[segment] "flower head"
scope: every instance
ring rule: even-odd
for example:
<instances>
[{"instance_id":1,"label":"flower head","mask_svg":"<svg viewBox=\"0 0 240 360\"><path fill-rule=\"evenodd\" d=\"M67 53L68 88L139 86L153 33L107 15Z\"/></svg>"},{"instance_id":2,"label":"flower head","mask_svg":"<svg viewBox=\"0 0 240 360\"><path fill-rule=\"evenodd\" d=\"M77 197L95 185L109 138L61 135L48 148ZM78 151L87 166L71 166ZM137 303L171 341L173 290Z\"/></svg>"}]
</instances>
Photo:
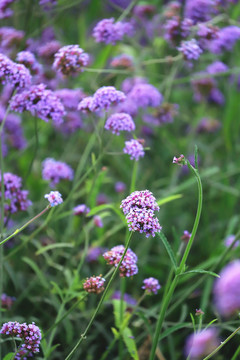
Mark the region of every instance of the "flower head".
<instances>
[{"instance_id":1,"label":"flower head","mask_svg":"<svg viewBox=\"0 0 240 360\"><path fill-rule=\"evenodd\" d=\"M43 167L42 172L42 176L44 180L46 180L51 181L50 185L53 187L62 180L72 180L74 175L73 169L67 164L63 162L57 161L56 160L51 158L48 158L43 161L42 166Z\"/></svg>"},{"instance_id":2,"label":"flower head","mask_svg":"<svg viewBox=\"0 0 240 360\"><path fill-rule=\"evenodd\" d=\"M187 230L184 230L182 237L181 235L181 240L182 240L186 242L188 242L190 239L192 234Z\"/></svg>"},{"instance_id":3,"label":"flower head","mask_svg":"<svg viewBox=\"0 0 240 360\"><path fill-rule=\"evenodd\" d=\"M234 241L235 241L236 237L235 235L229 235L229 237L228 235L224 241L224 245L227 247L230 247ZM235 248L239 246L240 242L239 240L237 240L234 245L233 247Z\"/></svg>"},{"instance_id":4,"label":"flower head","mask_svg":"<svg viewBox=\"0 0 240 360\"><path fill-rule=\"evenodd\" d=\"M107 119L104 127L106 128L104 129L110 130L113 134L120 135L120 131L126 131L130 132L135 130L135 124L132 118L129 114L125 113L116 113L114 114L113 114Z\"/></svg>"},{"instance_id":5,"label":"flower head","mask_svg":"<svg viewBox=\"0 0 240 360\"><path fill-rule=\"evenodd\" d=\"M86 67L89 63L89 55L82 49L77 45L70 45L60 48L54 56L55 58L53 65L53 68L64 75L73 75L79 72L82 72L84 67Z\"/></svg>"},{"instance_id":6,"label":"flower head","mask_svg":"<svg viewBox=\"0 0 240 360\"><path fill-rule=\"evenodd\" d=\"M31 76L29 71L24 65L15 63L6 56L2 54L0 54L0 80L2 84L9 83L13 86L19 88L24 88L29 86L31 82Z\"/></svg>"},{"instance_id":7,"label":"flower head","mask_svg":"<svg viewBox=\"0 0 240 360\"><path fill-rule=\"evenodd\" d=\"M37 61L34 54L32 52L28 51L22 51L18 53L16 59L17 62L22 64L27 68L34 74L38 74L40 72L41 66Z\"/></svg>"},{"instance_id":8,"label":"flower head","mask_svg":"<svg viewBox=\"0 0 240 360\"><path fill-rule=\"evenodd\" d=\"M125 215L129 213L132 210L143 209L155 211L159 211L159 207L157 204L156 199L153 195L149 190L144 190L140 191L136 191L130 194L126 199L122 200L120 207L123 211Z\"/></svg>"},{"instance_id":9,"label":"flower head","mask_svg":"<svg viewBox=\"0 0 240 360\"><path fill-rule=\"evenodd\" d=\"M104 289L104 285L105 279L101 277L103 276L101 275L99 276L93 276L89 278L87 278L83 285L85 291L89 293L93 293L97 294L101 293Z\"/></svg>"},{"instance_id":10,"label":"flower head","mask_svg":"<svg viewBox=\"0 0 240 360\"><path fill-rule=\"evenodd\" d=\"M138 259L135 253L129 248L128 249L124 257L119 269L120 273L120 277L129 277L134 275L138 273L137 261ZM120 261L125 250L124 246L123 245L119 245L114 247L110 250L104 253L103 256L105 260L106 260L108 264L117 267Z\"/></svg>"},{"instance_id":11,"label":"flower head","mask_svg":"<svg viewBox=\"0 0 240 360\"><path fill-rule=\"evenodd\" d=\"M103 223L101 217L97 215L96 214L93 218L93 222L95 226L101 228L103 227Z\"/></svg>"},{"instance_id":12,"label":"flower head","mask_svg":"<svg viewBox=\"0 0 240 360\"><path fill-rule=\"evenodd\" d=\"M173 161L172 163L177 164L181 166L186 165L186 161L184 156L183 154L178 157L178 158L174 156Z\"/></svg>"},{"instance_id":13,"label":"flower head","mask_svg":"<svg viewBox=\"0 0 240 360\"><path fill-rule=\"evenodd\" d=\"M120 181L119 181L115 183L115 191L118 193L124 192L126 188L126 184Z\"/></svg>"},{"instance_id":14,"label":"flower head","mask_svg":"<svg viewBox=\"0 0 240 360\"><path fill-rule=\"evenodd\" d=\"M150 277L151 278L147 278L143 281L144 285L141 287L149 294L157 294L158 291L161 287L157 279Z\"/></svg>"},{"instance_id":15,"label":"flower head","mask_svg":"<svg viewBox=\"0 0 240 360\"><path fill-rule=\"evenodd\" d=\"M124 293L123 300L124 301L129 305L131 305L135 306L137 303L137 301L130 295L126 293ZM113 299L120 300L121 298L121 292L119 291L115 291L112 296L111 299L112 299L115 300Z\"/></svg>"},{"instance_id":16,"label":"flower head","mask_svg":"<svg viewBox=\"0 0 240 360\"><path fill-rule=\"evenodd\" d=\"M90 208L89 208L84 204L80 204L73 208L73 211L74 215L86 215L90 212Z\"/></svg>"},{"instance_id":17,"label":"flower head","mask_svg":"<svg viewBox=\"0 0 240 360\"><path fill-rule=\"evenodd\" d=\"M12 306L14 302L17 299L14 297L9 296L4 293L1 296L1 304L2 308L8 309L9 310Z\"/></svg>"},{"instance_id":18,"label":"flower head","mask_svg":"<svg viewBox=\"0 0 240 360\"><path fill-rule=\"evenodd\" d=\"M131 139L133 140L127 141L125 142L125 146L123 150L124 153L130 155L130 159L132 160L136 159L134 160L138 161L140 157L144 157L145 154L143 145L138 141L140 140Z\"/></svg>"},{"instance_id":19,"label":"flower head","mask_svg":"<svg viewBox=\"0 0 240 360\"><path fill-rule=\"evenodd\" d=\"M233 26L228 26L223 28L218 31L218 35L216 39L212 40L208 47L211 52L215 54L221 54L226 51L232 51L235 44L240 38L240 27L239 27L232 25Z\"/></svg>"},{"instance_id":20,"label":"flower head","mask_svg":"<svg viewBox=\"0 0 240 360\"><path fill-rule=\"evenodd\" d=\"M48 194L45 194L44 198L46 198L49 202L51 206L52 207L56 206L62 203L63 202L62 195L57 191L52 191Z\"/></svg>"},{"instance_id":21,"label":"flower head","mask_svg":"<svg viewBox=\"0 0 240 360\"><path fill-rule=\"evenodd\" d=\"M181 21L180 17L176 16L168 20L165 26L165 38L171 45L176 46L179 42L181 40L188 37L190 33L191 28L193 24L193 20L186 18Z\"/></svg>"},{"instance_id":22,"label":"flower head","mask_svg":"<svg viewBox=\"0 0 240 360\"><path fill-rule=\"evenodd\" d=\"M133 29L132 25L128 22L121 22L121 21L114 23L114 18L109 18L111 19L104 19L102 20L94 27L93 32L93 38L94 36L96 42L103 42L106 44L110 44L115 45L117 41L121 41L125 35L131 36L133 33Z\"/></svg>"},{"instance_id":23,"label":"flower head","mask_svg":"<svg viewBox=\"0 0 240 360\"><path fill-rule=\"evenodd\" d=\"M110 66L114 67L125 68L132 68L133 66L133 60L132 56L126 54L122 54L118 56L117 56L111 60Z\"/></svg>"},{"instance_id":24,"label":"flower head","mask_svg":"<svg viewBox=\"0 0 240 360\"><path fill-rule=\"evenodd\" d=\"M87 262L96 262L100 256L101 255L106 251L106 248L95 246L97 247L93 247L89 248L86 258Z\"/></svg>"},{"instance_id":25,"label":"flower head","mask_svg":"<svg viewBox=\"0 0 240 360\"><path fill-rule=\"evenodd\" d=\"M162 95L157 88L150 84L136 84L128 94L128 97L136 103L138 107L144 107L142 108L149 107L156 107L160 105L163 100L163 96Z\"/></svg>"},{"instance_id":26,"label":"flower head","mask_svg":"<svg viewBox=\"0 0 240 360\"><path fill-rule=\"evenodd\" d=\"M198 44L195 38L191 40L187 41L182 41L180 47L176 48L183 54L184 59L190 62L193 60L198 60L198 59L203 51Z\"/></svg>"},{"instance_id":27,"label":"flower head","mask_svg":"<svg viewBox=\"0 0 240 360\"><path fill-rule=\"evenodd\" d=\"M13 15L13 11L8 7L16 0L1 0L0 3L0 19L3 19L11 17Z\"/></svg>"},{"instance_id":28,"label":"flower head","mask_svg":"<svg viewBox=\"0 0 240 360\"><path fill-rule=\"evenodd\" d=\"M208 355L220 344L220 340L218 338L216 329L212 328L208 328L208 329L203 330L190 335L187 339L185 346L185 352L186 356L189 356L189 359L194 360L199 360Z\"/></svg>"},{"instance_id":29,"label":"flower head","mask_svg":"<svg viewBox=\"0 0 240 360\"><path fill-rule=\"evenodd\" d=\"M103 86L97 90L93 96L92 101L90 105L90 110L93 111L103 110L107 110L109 109L111 105L115 105L119 103L125 101L126 97L123 92L116 90L115 87L111 86Z\"/></svg>"},{"instance_id":30,"label":"flower head","mask_svg":"<svg viewBox=\"0 0 240 360\"><path fill-rule=\"evenodd\" d=\"M93 97L89 96L84 98L83 98L78 105L78 110L82 111L83 113L87 113L93 111L91 110L93 101Z\"/></svg>"}]
</instances>

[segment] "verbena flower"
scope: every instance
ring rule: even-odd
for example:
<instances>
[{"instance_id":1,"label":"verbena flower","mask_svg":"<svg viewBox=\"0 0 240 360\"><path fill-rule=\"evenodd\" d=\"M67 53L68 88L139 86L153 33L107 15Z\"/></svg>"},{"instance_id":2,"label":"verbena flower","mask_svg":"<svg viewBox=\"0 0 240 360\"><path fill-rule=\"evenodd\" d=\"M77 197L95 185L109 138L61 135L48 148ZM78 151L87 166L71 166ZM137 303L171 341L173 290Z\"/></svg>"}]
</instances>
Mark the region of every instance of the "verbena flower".
<instances>
[{"instance_id":1,"label":"verbena flower","mask_svg":"<svg viewBox=\"0 0 240 360\"><path fill-rule=\"evenodd\" d=\"M10 310L13 304L16 299L17 298L9 296L4 293L1 296L1 304L2 308Z\"/></svg>"},{"instance_id":2,"label":"verbena flower","mask_svg":"<svg viewBox=\"0 0 240 360\"><path fill-rule=\"evenodd\" d=\"M126 199L122 200L120 207L125 215L129 213L132 210L139 209L143 209L155 211L159 211L159 207L157 204L156 199L153 195L149 190L144 190L140 191L135 191L130 194Z\"/></svg>"},{"instance_id":3,"label":"verbena flower","mask_svg":"<svg viewBox=\"0 0 240 360\"><path fill-rule=\"evenodd\" d=\"M215 119L211 118L202 118L199 123L197 127L197 132L200 133L212 133L218 131L221 126L221 122Z\"/></svg>"},{"instance_id":4,"label":"verbena flower","mask_svg":"<svg viewBox=\"0 0 240 360\"><path fill-rule=\"evenodd\" d=\"M45 198L48 200L51 206L52 207L56 206L62 203L63 202L62 195L57 191L52 191L48 194L45 194L44 197Z\"/></svg>"},{"instance_id":5,"label":"verbena flower","mask_svg":"<svg viewBox=\"0 0 240 360\"><path fill-rule=\"evenodd\" d=\"M6 56L2 54L0 54L0 81L4 84L8 83L15 87L20 88L24 88L29 86L31 82L31 76L29 71L24 65L15 63Z\"/></svg>"},{"instance_id":6,"label":"verbena flower","mask_svg":"<svg viewBox=\"0 0 240 360\"><path fill-rule=\"evenodd\" d=\"M27 68L34 74L38 74L40 72L41 68L41 66L36 59L35 55L32 52L28 51L22 51L18 53L16 59L17 62L22 64Z\"/></svg>"},{"instance_id":7,"label":"verbena flower","mask_svg":"<svg viewBox=\"0 0 240 360\"><path fill-rule=\"evenodd\" d=\"M47 61L51 62L53 59L55 54L61 47L61 46L60 42L54 39L53 40L47 41L40 45L36 50L38 55L43 58Z\"/></svg>"},{"instance_id":8,"label":"verbena flower","mask_svg":"<svg viewBox=\"0 0 240 360\"><path fill-rule=\"evenodd\" d=\"M188 41L182 41L180 47L176 48L183 54L184 59L190 62L193 60L198 60L200 56L203 51L198 44L199 43L195 40L197 39L192 39Z\"/></svg>"},{"instance_id":9,"label":"verbena flower","mask_svg":"<svg viewBox=\"0 0 240 360\"><path fill-rule=\"evenodd\" d=\"M120 135L120 131L126 131L130 132L135 130L135 124L132 118L129 114L125 113L114 113L116 114L112 114L106 121L105 126L104 126L106 130L110 130L113 134Z\"/></svg>"},{"instance_id":10,"label":"verbena flower","mask_svg":"<svg viewBox=\"0 0 240 360\"><path fill-rule=\"evenodd\" d=\"M132 68L134 64L133 63L133 57L129 55L125 54L121 54L113 58L110 63L110 66L117 68Z\"/></svg>"},{"instance_id":11,"label":"verbena flower","mask_svg":"<svg viewBox=\"0 0 240 360\"><path fill-rule=\"evenodd\" d=\"M4 207L5 215L9 215L11 213L15 213L19 211L26 211L27 209L32 203L27 197L28 197L28 191L24 190L22 190L22 179L16 175L15 175L11 173L4 173L3 177L4 181L4 196L5 202ZM0 176L0 189L2 185L1 175ZM0 193L0 199L1 197L1 191Z\"/></svg>"},{"instance_id":12,"label":"verbena flower","mask_svg":"<svg viewBox=\"0 0 240 360\"><path fill-rule=\"evenodd\" d=\"M8 323L4 323L0 331L1 334L6 335L13 337L16 337L22 340L22 343L18 349L14 359L23 359L24 354L25 355L31 358L34 354L39 352L39 347L41 339L41 332L38 326L36 326L34 322L30 324L9 321Z\"/></svg>"},{"instance_id":13,"label":"verbena flower","mask_svg":"<svg viewBox=\"0 0 240 360\"><path fill-rule=\"evenodd\" d=\"M96 214L93 218L93 222L95 226L101 228L103 227L103 223L101 217L97 215Z\"/></svg>"},{"instance_id":14,"label":"verbena flower","mask_svg":"<svg viewBox=\"0 0 240 360\"><path fill-rule=\"evenodd\" d=\"M75 89L61 88L63 89L58 89L54 91L54 94L59 98L66 109L73 110L77 110L79 102L85 97L85 95L83 91L79 88Z\"/></svg>"},{"instance_id":15,"label":"verbena flower","mask_svg":"<svg viewBox=\"0 0 240 360\"><path fill-rule=\"evenodd\" d=\"M74 111L68 111L66 115L65 114L64 122L60 123L55 123L54 125L57 130L61 132L62 132L62 134L66 136L66 135L75 133L77 130L83 128L84 126L82 119L82 118L79 113L78 113Z\"/></svg>"},{"instance_id":16,"label":"verbena flower","mask_svg":"<svg viewBox=\"0 0 240 360\"><path fill-rule=\"evenodd\" d=\"M123 92L116 90L116 88L112 86L104 86L100 88L94 93L92 100L92 102L90 105L90 110L92 111L107 110L109 109L111 105L115 105L119 103L124 101L126 98L125 94Z\"/></svg>"},{"instance_id":17,"label":"verbena flower","mask_svg":"<svg viewBox=\"0 0 240 360\"><path fill-rule=\"evenodd\" d=\"M240 260L235 260L223 268L219 275L221 276L215 281L214 292L214 298L217 309L220 314L225 317L229 317L239 312L240 308Z\"/></svg>"},{"instance_id":18,"label":"verbena flower","mask_svg":"<svg viewBox=\"0 0 240 360\"><path fill-rule=\"evenodd\" d=\"M92 111L91 108L92 108L93 98L92 96L88 96L88 97L83 98L78 105L78 110L82 111L83 113L87 113Z\"/></svg>"},{"instance_id":19,"label":"verbena flower","mask_svg":"<svg viewBox=\"0 0 240 360\"><path fill-rule=\"evenodd\" d=\"M8 7L16 0L0 0L0 19L3 19L11 17L13 15L13 11Z\"/></svg>"},{"instance_id":20,"label":"verbena flower","mask_svg":"<svg viewBox=\"0 0 240 360\"><path fill-rule=\"evenodd\" d=\"M89 63L89 56L88 54L84 52L85 51L78 46L80 45L69 45L61 48L60 48L54 56L55 59L53 64L53 68L59 72L65 75L73 75L77 73L82 72L84 69Z\"/></svg>"},{"instance_id":21,"label":"verbena flower","mask_svg":"<svg viewBox=\"0 0 240 360\"><path fill-rule=\"evenodd\" d=\"M234 241L236 237L235 235L228 235L224 241L224 245L227 247L230 247ZM240 242L239 240L237 240L234 245L233 247L235 248L239 246Z\"/></svg>"},{"instance_id":22,"label":"verbena flower","mask_svg":"<svg viewBox=\"0 0 240 360\"><path fill-rule=\"evenodd\" d=\"M67 164L63 162L57 161L52 158L48 158L43 161L42 166L42 176L44 180L47 180L51 182L49 185L53 187L62 180L72 180L74 176L74 173L72 168Z\"/></svg>"},{"instance_id":23,"label":"verbena flower","mask_svg":"<svg viewBox=\"0 0 240 360\"><path fill-rule=\"evenodd\" d=\"M63 105L58 97L50 90L48 90L44 84L38 84L40 85L35 85L24 91L13 96L10 103L11 110L18 112L30 111L32 115L40 118L47 122L51 119L54 122L59 124L63 121L63 117L65 114L65 110Z\"/></svg>"},{"instance_id":24,"label":"verbena flower","mask_svg":"<svg viewBox=\"0 0 240 360\"><path fill-rule=\"evenodd\" d=\"M120 277L129 277L134 275L138 273L137 261L138 259L135 253L129 248L128 249L121 264L119 269L120 275ZM112 248L112 249L108 251L103 254L104 259L107 261L107 264L117 267L120 261L125 249L123 245L119 245Z\"/></svg>"},{"instance_id":25,"label":"verbena flower","mask_svg":"<svg viewBox=\"0 0 240 360\"><path fill-rule=\"evenodd\" d=\"M124 93L127 94L132 90L135 85L146 84L148 83L146 78L141 77L137 76L135 77L129 77L125 79L122 83L121 88Z\"/></svg>"},{"instance_id":26,"label":"verbena flower","mask_svg":"<svg viewBox=\"0 0 240 360\"><path fill-rule=\"evenodd\" d=\"M8 52L8 50L12 50L14 47L18 47L23 39L25 35L24 31L15 29L14 27L4 27L4 26L0 28L0 48L5 51Z\"/></svg>"},{"instance_id":27,"label":"verbena flower","mask_svg":"<svg viewBox=\"0 0 240 360\"><path fill-rule=\"evenodd\" d=\"M181 166L186 165L186 161L184 156L183 154L178 157L178 158L174 156L173 161L174 164L177 164Z\"/></svg>"},{"instance_id":28,"label":"verbena flower","mask_svg":"<svg viewBox=\"0 0 240 360\"><path fill-rule=\"evenodd\" d=\"M184 230L182 237L181 235L181 240L182 240L186 242L188 242L190 239L192 234L187 230Z\"/></svg>"},{"instance_id":29,"label":"verbena flower","mask_svg":"<svg viewBox=\"0 0 240 360\"><path fill-rule=\"evenodd\" d=\"M136 84L128 94L128 97L136 103L138 107L144 107L142 108L149 107L156 107L160 105L163 100L163 96L162 95L157 88L150 84Z\"/></svg>"},{"instance_id":30,"label":"verbena flower","mask_svg":"<svg viewBox=\"0 0 240 360\"><path fill-rule=\"evenodd\" d=\"M209 328L193 334L192 334L187 338L185 346L185 357L189 356L189 359L194 360L199 360L208 355L218 346L220 345L220 340L217 333L216 329L212 328Z\"/></svg>"},{"instance_id":31,"label":"verbena flower","mask_svg":"<svg viewBox=\"0 0 240 360\"><path fill-rule=\"evenodd\" d=\"M136 299L135 299L130 295L128 293L124 293L123 300L124 301L129 305L133 305L133 306L137 305L137 303ZM115 299L120 300L121 298L121 291L115 291L112 296L111 299Z\"/></svg>"},{"instance_id":32,"label":"verbena flower","mask_svg":"<svg viewBox=\"0 0 240 360\"><path fill-rule=\"evenodd\" d=\"M208 48L212 53L217 54L221 54L226 51L232 51L235 44L240 38L240 27L235 26L231 25L233 26L228 26L223 28L218 31L217 38L211 41L208 47Z\"/></svg>"},{"instance_id":33,"label":"verbena flower","mask_svg":"<svg viewBox=\"0 0 240 360\"><path fill-rule=\"evenodd\" d=\"M88 252L86 258L87 262L96 262L101 255L105 252L106 252L106 248L101 247L97 246L96 247L92 247L88 249Z\"/></svg>"},{"instance_id":34,"label":"verbena flower","mask_svg":"<svg viewBox=\"0 0 240 360\"><path fill-rule=\"evenodd\" d=\"M111 19L104 19L99 22L98 23L94 28L93 31L93 38L94 36L96 42L103 42L106 44L110 44L115 45L117 41L121 41L125 35L130 36L134 35L133 34L133 26L128 22L121 22L121 21L114 23L114 18L109 18Z\"/></svg>"},{"instance_id":35,"label":"verbena flower","mask_svg":"<svg viewBox=\"0 0 240 360\"><path fill-rule=\"evenodd\" d=\"M181 22L181 18L176 16L168 20L164 27L165 33L165 38L171 45L175 46L183 39L188 37L190 33L191 28L193 24L193 20L185 18Z\"/></svg>"},{"instance_id":36,"label":"verbena flower","mask_svg":"<svg viewBox=\"0 0 240 360\"><path fill-rule=\"evenodd\" d=\"M158 291L161 287L158 280L156 278L150 277L151 278L147 278L143 281L144 285L141 287L149 294L157 294Z\"/></svg>"},{"instance_id":37,"label":"verbena flower","mask_svg":"<svg viewBox=\"0 0 240 360\"><path fill-rule=\"evenodd\" d=\"M215 74L223 72L225 72L230 68L227 65L220 61L216 61L211 64L207 66L206 71L210 74Z\"/></svg>"},{"instance_id":38,"label":"verbena flower","mask_svg":"<svg viewBox=\"0 0 240 360\"><path fill-rule=\"evenodd\" d=\"M80 204L73 208L73 211L74 215L85 215L89 213L90 212L90 208L86 206L88 205L85 204Z\"/></svg>"},{"instance_id":39,"label":"verbena flower","mask_svg":"<svg viewBox=\"0 0 240 360\"><path fill-rule=\"evenodd\" d=\"M114 187L116 192L119 193L124 192L126 189L126 184L120 181L119 181L117 182L116 182Z\"/></svg>"},{"instance_id":40,"label":"verbena flower","mask_svg":"<svg viewBox=\"0 0 240 360\"><path fill-rule=\"evenodd\" d=\"M133 140L127 141L125 142L125 146L123 150L124 153L130 155L130 159L138 161L140 157L144 157L145 154L143 145L141 143L139 140L131 139Z\"/></svg>"},{"instance_id":41,"label":"verbena flower","mask_svg":"<svg viewBox=\"0 0 240 360\"><path fill-rule=\"evenodd\" d=\"M97 294L101 293L104 289L104 285L105 279L104 279L101 274L100 276L93 276L89 278L87 278L83 285L85 291L89 293L93 293Z\"/></svg>"},{"instance_id":42,"label":"verbena flower","mask_svg":"<svg viewBox=\"0 0 240 360\"><path fill-rule=\"evenodd\" d=\"M191 1L193 0L187 0L186 2L184 15L188 18L192 19L195 24L199 22L205 22L211 19L211 16L214 14L215 10L216 1L214 0L197 0Z\"/></svg>"},{"instance_id":43,"label":"verbena flower","mask_svg":"<svg viewBox=\"0 0 240 360\"><path fill-rule=\"evenodd\" d=\"M43 7L43 9L47 11L51 9L51 8L57 4L57 1L55 0L39 0L39 5Z\"/></svg>"}]
</instances>

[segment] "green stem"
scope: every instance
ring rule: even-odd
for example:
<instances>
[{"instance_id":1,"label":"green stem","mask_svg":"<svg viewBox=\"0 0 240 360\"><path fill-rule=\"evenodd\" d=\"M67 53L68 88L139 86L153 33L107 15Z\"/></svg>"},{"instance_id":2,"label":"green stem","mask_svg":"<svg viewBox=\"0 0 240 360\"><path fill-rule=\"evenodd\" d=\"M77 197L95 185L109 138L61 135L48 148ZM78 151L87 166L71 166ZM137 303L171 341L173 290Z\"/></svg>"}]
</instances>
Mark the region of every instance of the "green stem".
<instances>
[{"instance_id":1,"label":"green stem","mask_svg":"<svg viewBox=\"0 0 240 360\"><path fill-rule=\"evenodd\" d=\"M134 192L136 187L136 181L138 169L138 162L136 161L134 161L133 167L131 180L130 193Z\"/></svg>"},{"instance_id":2,"label":"green stem","mask_svg":"<svg viewBox=\"0 0 240 360\"><path fill-rule=\"evenodd\" d=\"M85 338L97 314L100 309L102 304L113 281L118 271L125 256L130 243L132 232L131 232L126 245L124 252L118 265L115 269L110 279L96 308L83 334L81 334L80 338L75 346L67 356L65 359L66 360L70 359L77 349L82 342Z\"/></svg>"},{"instance_id":3,"label":"green stem","mask_svg":"<svg viewBox=\"0 0 240 360\"><path fill-rule=\"evenodd\" d=\"M240 352L240 345L239 345L236 351L231 359L232 360L236 360Z\"/></svg>"},{"instance_id":4,"label":"green stem","mask_svg":"<svg viewBox=\"0 0 240 360\"><path fill-rule=\"evenodd\" d=\"M238 327L225 341L221 342L221 344L212 352L206 357L202 360L207 360L209 359L219 351L231 338L235 336L240 329L240 327Z\"/></svg>"},{"instance_id":5,"label":"green stem","mask_svg":"<svg viewBox=\"0 0 240 360\"><path fill-rule=\"evenodd\" d=\"M184 253L179 267L178 272L175 276L170 286L168 291L166 292L161 305L161 308L154 336L153 343L149 360L154 360L157 347L160 336L160 334L165 316L168 307L175 289L177 285L179 276L181 274L185 271L186 262L191 248L195 237L199 222L201 214L202 206L202 186L200 177L198 172L195 168L191 166L188 161L188 165L194 174L196 178L198 186L198 204L196 216L193 227L191 238L190 238Z\"/></svg>"}]
</instances>

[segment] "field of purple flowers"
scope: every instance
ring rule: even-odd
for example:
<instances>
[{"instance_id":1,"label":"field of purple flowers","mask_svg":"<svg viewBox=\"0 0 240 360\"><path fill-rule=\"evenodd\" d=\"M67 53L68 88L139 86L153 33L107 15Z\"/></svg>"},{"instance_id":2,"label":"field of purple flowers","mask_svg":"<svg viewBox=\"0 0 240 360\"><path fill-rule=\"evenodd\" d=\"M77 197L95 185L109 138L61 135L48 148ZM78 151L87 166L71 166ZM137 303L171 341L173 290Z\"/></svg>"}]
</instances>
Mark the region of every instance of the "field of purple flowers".
<instances>
[{"instance_id":1,"label":"field of purple flowers","mask_svg":"<svg viewBox=\"0 0 240 360\"><path fill-rule=\"evenodd\" d=\"M0 360L26 360L30 358L41 360L208 360L240 360L240 216L239 212L240 184L240 136L240 0L148 0L0 0L0 215Z\"/></svg>"}]
</instances>

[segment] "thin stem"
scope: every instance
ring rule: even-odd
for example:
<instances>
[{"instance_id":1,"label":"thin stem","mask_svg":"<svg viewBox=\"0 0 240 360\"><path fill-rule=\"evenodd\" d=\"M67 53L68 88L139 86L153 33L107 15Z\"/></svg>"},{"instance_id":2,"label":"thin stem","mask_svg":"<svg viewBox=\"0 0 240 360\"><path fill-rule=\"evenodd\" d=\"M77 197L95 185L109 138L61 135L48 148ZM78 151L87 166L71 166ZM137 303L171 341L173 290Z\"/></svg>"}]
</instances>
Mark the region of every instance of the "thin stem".
<instances>
[{"instance_id":1,"label":"thin stem","mask_svg":"<svg viewBox=\"0 0 240 360\"><path fill-rule=\"evenodd\" d=\"M83 334L81 334L81 336L74 348L71 351L67 356L65 359L66 360L70 359L77 349L84 339L85 339L88 332L98 312L99 311L104 300L111 285L111 284L115 277L118 271L125 256L130 243L132 232L131 232L129 237L123 254L120 261L114 271L110 279L96 308Z\"/></svg>"},{"instance_id":2,"label":"thin stem","mask_svg":"<svg viewBox=\"0 0 240 360\"><path fill-rule=\"evenodd\" d=\"M240 329L240 327L238 327L225 341L221 342L221 344L212 352L206 357L202 360L207 360L209 359L219 351L231 338L235 336Z\"/></svg>"},{"instance_id":3,"label":"thin stem","mask_svg":"<svg viewBox=\"0 0 240 360\"><path fill-rule=\"evenodd\" d=\"M34 217L31 219L20 228L15 230L14 232L2 241L0 242L0 246L2 245L13 237L15 236L23 230L30 224L45 213L47 211L51 208L51 207L50 203L47 207Z\"/></svg>"},{"instance_id":4,"label":"thin stem","mask_svg":"<svg viewBox=\"0 0 240 360\"><path fill-rule=\"evenodd\" d=\"M136 185L136 181L138 169L138 162L136 161L134 161L134 163L133 167L131 181L130 192L131 194L134 190L135 192Z\"/></svg>"},{"instance_id":5,"label":"thin stem","mask_svg":"<svg viewBox=\"0 0 240 360\"><path fill-rule=\"evenodd\" d=\"M238 355L239 355L240 351L240 345L239 345L236 351L231 359L232 360L236 360Z\"/></svg>"},{"instance_id":6,"label":"thin stem","mask_svg":"<svg viewBox=\"0 0 240 360\"><path fill-rule=\"evenodd\" d=\"M164 57L166 58L153 59L147 60L142 62L142 65L149 65L154 64L165 63L172 64L170 63L175 62L181 60L183 58L182 55L183 54L178 54L178 55L174 57L170 56Z\"/></svg>"}]
</instances>

